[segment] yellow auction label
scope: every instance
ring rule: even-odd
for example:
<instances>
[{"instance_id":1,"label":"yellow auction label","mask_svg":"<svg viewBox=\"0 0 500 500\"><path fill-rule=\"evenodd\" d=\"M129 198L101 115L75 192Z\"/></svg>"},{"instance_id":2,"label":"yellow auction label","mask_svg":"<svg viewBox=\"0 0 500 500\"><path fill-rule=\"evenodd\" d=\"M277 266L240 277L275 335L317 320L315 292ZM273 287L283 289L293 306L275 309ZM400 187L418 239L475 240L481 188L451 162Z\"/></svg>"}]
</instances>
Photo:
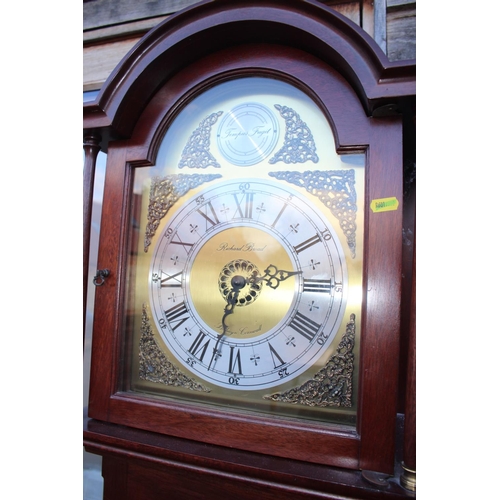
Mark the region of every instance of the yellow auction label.
<instances>
[{"instance_id":1,"label":"yellow auction label","mask_svg":"<svg viewBox=\"0 0 500 500\"><path fill-rule=\"evenodd\" d=\"M389 198L375 199L371 201L370 206L372 212L376 213L380 212L393 211L398 209L399 203L396 197L391 197Z\"/></svg>"}]
</instances>

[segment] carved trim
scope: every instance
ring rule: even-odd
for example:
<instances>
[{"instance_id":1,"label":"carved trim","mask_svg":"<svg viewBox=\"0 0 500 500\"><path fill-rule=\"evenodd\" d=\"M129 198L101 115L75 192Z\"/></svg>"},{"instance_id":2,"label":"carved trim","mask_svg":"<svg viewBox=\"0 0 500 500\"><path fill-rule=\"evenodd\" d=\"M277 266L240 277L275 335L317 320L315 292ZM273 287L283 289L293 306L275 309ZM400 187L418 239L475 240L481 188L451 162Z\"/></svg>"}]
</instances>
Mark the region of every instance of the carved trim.
<instances>
[{"instance_id":1,"label":"carved trim","mask_svg":"<svg viewBox=\"0 0 500 500\"><path fill-rule=\"evenodd\" d=\"M290 183L305 189L310 193L319 198L322 203L329 209L332 214L339 222L348 244L353 259L356 255L356 229L357 197L355 189L355 172L352 170L310 171L301 172L286 171L270 172L269 175L280 180L284 180Z\"/></svg>"},{"instance_id":2,"label":"carved trim","mask_svg":"<svg viewBox=\"0 0 500 500\"><path fill-rule=\"evenodd\" d=\"M211 114L200 122L198 128L193 132L183 150L178 167L181 169L184 167L191 168L206 168L210 166L220 169L220 165L209 151L210 147L210 137L212 125L214 125L222 114L222 110Z\"/></svg>"},{"instance_id":3,"label":"carved trim","mask_svg":"<svg viewBox=\"0 0 500 500\"><path fill-rule=\"evenodd\" d=\"M353 351L355 340L355 314L350 314L350 320L346 326L346 330L337 349L336 354L332 356L323 368L310 380L299 386L284 392L264 396L263 398L272 401L320 407L328 407L332 406L343 407L352 407L353 374L354 370L354 355Z\"/></svg>"},{"instance_id":4,"label":"carved trim","mask_svg":"<svg viewBox=\"0 0 500 500\"><path fill-rule=\"evenodd\" d=\"M313 136L309 128L306 123L302 121L298 113L291 108L275 104L275 108L280 112L281 117L285 119L286 127L284 143L282 147L268 162L272 164L282 161L287 164L304 163L307 161L318 162L319 158L316 153L316 148Z\"/></svg>"},{"instance_id":5,"label":"carved trim","mask_svg":"<svg viewBox=\"0 0 500 500\"><path fill-rule=\"evenodd\" d=\"M148 248L161 220L178 199L192 189L206 182L210 182L215 179L222 176L219 174L174 174L162 178L156 177L152 179L149 201L148 212L148 221L145 232L144 252L148 252Z\"/></svg>"},{"instance_id":6,"label":"carved trim","mask_svg":"<svg viewBox=\"0 0 500 500\"><path fill-rule=\"evenodd\" d=\"M139 375L141 379L156 383L159 383L171 386L181 387L195 391L210 392L210 390L184 374L168 360L166 356L159 347L154 337L151 327L146 305L144 303L142 312L141 331L141 335L139 347Z\"/></svg>"}]
</instances>

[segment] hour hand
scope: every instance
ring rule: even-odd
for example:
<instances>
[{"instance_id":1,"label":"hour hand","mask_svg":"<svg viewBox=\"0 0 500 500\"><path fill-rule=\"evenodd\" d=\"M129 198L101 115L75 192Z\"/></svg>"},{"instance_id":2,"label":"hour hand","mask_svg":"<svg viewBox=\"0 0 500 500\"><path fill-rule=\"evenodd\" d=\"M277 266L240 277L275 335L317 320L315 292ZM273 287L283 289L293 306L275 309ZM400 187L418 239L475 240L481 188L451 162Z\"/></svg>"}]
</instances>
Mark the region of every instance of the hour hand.
<instances>
[{"instance_id":1,"label":"hour hand","mask_svg":"<svg viewBox=\"0 0 500 500\"><path fill-rule=\"evenodd\" d=\"M237 302L238 297L240 289L235 290L231 290L228 295L227 304L224 309L224 313L222 318L222 322L223 330L219 337L223 337L226 333L227 327L225 321L228 316L234 312L234 308Z\"/></svg>"},{"instance_id":2,"label":"hour hand","mask_svg":"<svg viewBox=\"0 0 500 500\"><path fill-rule=\"evenodd\" d=\"M222 322L223 330L219 338L219 339L226 334L227 326L225 322L227 316L234 312L234 308L237 303L238 298L240 291L246 284L246 280L243 276L235 275L231 280L231 289L227 296L227 303L224 309L224 313L222 318Z\"/></svg>"},{"instance_id":3,"label":"hour hand","mask_svg":"<svg viewBox=\"0 0 500 500\"><path fill-rule=\"evenodd\" d=\"M257 283L262 281L266 281L266 285L274 289L278 288L279 284L283 281L294 275L302 274L302 271L293 271L279 270L275 265L271 264L265 269L263 276L258 276L257 271L253 272L251 277L248 280L249 283Z\"/></svg>"}]
</instances>

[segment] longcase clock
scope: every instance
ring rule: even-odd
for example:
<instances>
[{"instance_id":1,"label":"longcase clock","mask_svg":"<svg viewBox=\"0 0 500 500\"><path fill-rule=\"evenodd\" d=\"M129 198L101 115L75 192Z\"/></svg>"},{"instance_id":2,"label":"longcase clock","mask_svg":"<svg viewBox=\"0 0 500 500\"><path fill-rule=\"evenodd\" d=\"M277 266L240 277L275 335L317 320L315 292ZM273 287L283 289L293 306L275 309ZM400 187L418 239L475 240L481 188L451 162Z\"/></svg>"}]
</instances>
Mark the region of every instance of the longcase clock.
<instances>
[{"instance_id":1,"label":"longcase clock","mask_svg":"<svg viewBox=\"0 0 500 500\"><path fill-rule=\"evenodd\" d=\"M89 409L86 448L104 455L105 492L111 498L160 498L167 488L175 498L220 498L216 485L249 499L249 485L271 498L278 493L294 498L344 495L359 498L403 497L410 493L394 481L398 404L403 186L403 114L414 93L411 67L392 68L364 34L336 14L314 2L205 2L173 17L147 34L110 77L95 102L85 108L85 130L105 138L107 165L98 263Z\"/></svg>"}]
</instances>

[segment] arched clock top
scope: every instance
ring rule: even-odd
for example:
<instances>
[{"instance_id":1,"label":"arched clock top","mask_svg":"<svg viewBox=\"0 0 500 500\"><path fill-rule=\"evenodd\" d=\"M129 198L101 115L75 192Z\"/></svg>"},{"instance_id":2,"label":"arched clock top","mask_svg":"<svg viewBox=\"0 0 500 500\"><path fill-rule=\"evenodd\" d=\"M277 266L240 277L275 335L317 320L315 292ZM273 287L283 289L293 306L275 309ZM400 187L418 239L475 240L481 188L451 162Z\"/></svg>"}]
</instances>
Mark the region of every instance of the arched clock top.
<instances>
[{"instance_id":1,"label":"arched clock top","mask_svg":"<svg viewBox=\"0 0 500 500\"><path fill-rule=\"evenodd\" d=\"M350 84L358 96L367 115L371 116L378 107L393 114L400 111L408 97L415 94L415 64L391 63L372 38L359 27L337 12L313 1L245 0L219 0L199 3L172 16L145 35L129 52L111 74L95 101L84 106L85 128L109 128L111 137L129 137L142 110L161 86L184 67L220 50L244 44L259 43L276 44L302 50L323 61L339 72Z\"/></svg>"}]
</instances>

